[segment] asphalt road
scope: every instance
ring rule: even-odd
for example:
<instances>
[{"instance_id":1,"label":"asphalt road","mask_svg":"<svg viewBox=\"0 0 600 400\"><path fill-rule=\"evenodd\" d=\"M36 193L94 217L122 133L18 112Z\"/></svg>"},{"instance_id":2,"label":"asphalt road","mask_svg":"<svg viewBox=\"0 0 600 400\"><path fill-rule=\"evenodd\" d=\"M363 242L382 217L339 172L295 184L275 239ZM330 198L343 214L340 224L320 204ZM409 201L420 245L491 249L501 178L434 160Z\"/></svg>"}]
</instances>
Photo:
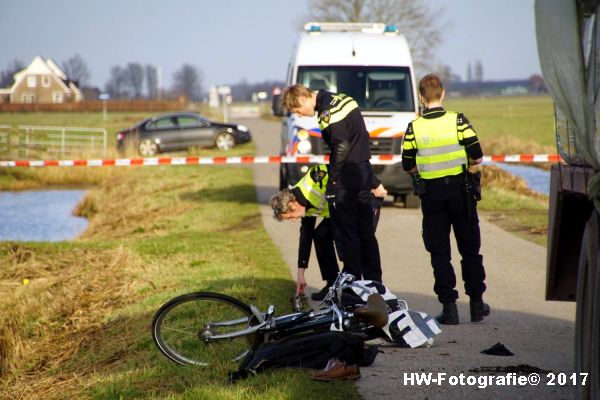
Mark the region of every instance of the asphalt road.
<instances>
[{"instance_id":1,"label":"asphalt road","mask_svg":"<svg viewBox=\"0 0 600 400\"><path fill-rule=\"evenodd\" d=\"M481 221L482 245L488 289L483 298L491 305L492 314L481 323L474 324L469 321L468 300L460 283L458 289L461 296L458 303L462 324L455 326L442 326L442 331L431 348L407 349L384 346L372 367L362 368L362 378L357 381L358 390L365 399L491 399L567 399L576 397L576 388L572 385L575 307L573 303L544 301L546 248L518 238L485 221ZM433 277L428 253L424 249L421 237L421 211L404 209L389 203L384 205L377 233L382 259L384 284L400 298L406 300L411 309L437 315L441 307L433 293ZM267 201L278 189L278 164L254 166L255 181L264 225L289 266L290 273L295 279L299 223L274 221ZM250 127L257 149L257 155L278 155L280 141L280 127L279 123L258 119L247 119L242 122ZM528 371L522 377L537 371L541 381L536 385L505 384L484 387L482 380L470 386L474 379L497 379L501 376L507 376L512 371ZM313 250L312 259L306 276L311 290L315 291L323 287ZM479 352L500 342L515 355L507 357L486 355ZM437 378L439 373L445 373L443 382L418 385L414 373L432 373L431 377ZM460 257L453 243L454 264L460 282ZM551 386L551 374L562 374L568 377L566 385L560 385L557 378ZM461 386L461 373L465 382Z\"/></svg>"}]
</instances>

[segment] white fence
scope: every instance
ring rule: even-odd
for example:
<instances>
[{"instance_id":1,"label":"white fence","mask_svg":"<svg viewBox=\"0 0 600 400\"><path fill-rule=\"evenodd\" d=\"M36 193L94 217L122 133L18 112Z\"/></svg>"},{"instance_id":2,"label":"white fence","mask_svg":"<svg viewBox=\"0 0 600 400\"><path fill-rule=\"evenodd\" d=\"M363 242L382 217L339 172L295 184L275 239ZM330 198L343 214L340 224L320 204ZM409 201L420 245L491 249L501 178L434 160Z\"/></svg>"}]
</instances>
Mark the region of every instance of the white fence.
<instances>
[{"instance_id":1,"label":"white fence","mask_svg":"<svg viewBox=\"0 0 600 400\"><path fill-rule=\"evenodd\" d=\"M71 127L43 126L19 125L15 134L9 125L0 125L0 153L5 154L16 153L20 157L25 157L45 155L59 156L61 157L76 154L84 154L107 155L107 129L99 128Z\"/></svg>"},{"instance_id":2,"label":"white fence","mask_svg":"<svg viewBox=\"0 0 600 400\"><path fill-rule=\"evenodd\" d=\"M0 125L0 153L10 153L11 145L10 136L11 126L9 125Z\"/></svg>"}]
</instances>

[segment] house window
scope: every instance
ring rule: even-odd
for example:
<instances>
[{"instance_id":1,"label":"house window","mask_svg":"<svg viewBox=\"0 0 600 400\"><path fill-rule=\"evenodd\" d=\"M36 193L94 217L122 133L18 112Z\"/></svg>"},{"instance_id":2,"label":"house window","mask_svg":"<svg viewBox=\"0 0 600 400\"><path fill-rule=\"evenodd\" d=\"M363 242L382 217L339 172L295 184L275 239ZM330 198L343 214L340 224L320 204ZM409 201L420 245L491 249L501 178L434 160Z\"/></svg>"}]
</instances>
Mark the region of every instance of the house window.
<instances>
[{"instance_id":1,"label":"house window","mask_svg":"<svg viewBox=\"0 0 600 400\"><path fill-rule=\"evenodd\" d=\"M37 81L36 76L34 75L32 76L28 76L27 79L27 85L29 88L33 88L36 87Z\"/></svg>"},{"instance_id":2,"label":"house window","mask_svg":"<svg viewBox=\"0 0 600 400\"><path fill-rule=\"evenodd\" d=\"M63 103L63 93L61 92L53 92L53 103L58 104Z\"/></svg>"},{"instance_id":3,"label":"house window","mask_svg":"<svg viewBox=\"0 0 600 400\"><path fill-rule=\"evenodd\" d=\"M50 81L50 76L46 75L45 75L43 76L42 77L42 86L45 87L50 87L51 79Z\"/></svg>"},{"instance_id":4,"label":"house window","mask_svg":"<svg viewBox=\"0 0 600 400\"><path fill-rule=\"evenodd\" d=\"M24 92L22 95L22 103L30 104L35 103L35 93L29 92Z\"/></svg>"}]
</instances>

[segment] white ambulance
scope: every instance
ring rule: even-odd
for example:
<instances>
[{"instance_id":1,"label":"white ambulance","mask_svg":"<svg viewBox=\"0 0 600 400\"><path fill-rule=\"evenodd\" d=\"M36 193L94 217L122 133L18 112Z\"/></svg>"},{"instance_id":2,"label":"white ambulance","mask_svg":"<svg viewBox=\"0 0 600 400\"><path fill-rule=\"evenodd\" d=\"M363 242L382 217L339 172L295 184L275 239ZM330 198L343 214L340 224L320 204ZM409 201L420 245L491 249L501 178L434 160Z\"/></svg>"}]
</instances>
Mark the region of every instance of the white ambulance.
<instances>
[{"instance_id":1,"label":"white ambulance","mask_svg":"<svg viewBox=\"0 0 600 400\"><path fill-rule=\"evenodd\" d=\"M293 50L286 77L286 85L300 83L314 90L324 89L332 92L348 94L358 102L370 136L372 155L392 154L397 155L401 154L403 135L408 123L417 117L418 109L417 94L411 55L405 38L397 32L395 27L377 23L314 23L307 23ZM281 139L281 155L317 155L328 154L329 150L322 138L316 117L299 117L294 114L285 114L280 105L281 99L275 98L273 108L276 115L284 116ZM405 207L419 207L419 199L412 194L411 178L402 170L401 163L387 165L374 165L375 172L388 191L395 199L404 201ZM280 172L280 188L296 183L309 166L300 164L282 164Z\"/></svg>"}]
</instances>

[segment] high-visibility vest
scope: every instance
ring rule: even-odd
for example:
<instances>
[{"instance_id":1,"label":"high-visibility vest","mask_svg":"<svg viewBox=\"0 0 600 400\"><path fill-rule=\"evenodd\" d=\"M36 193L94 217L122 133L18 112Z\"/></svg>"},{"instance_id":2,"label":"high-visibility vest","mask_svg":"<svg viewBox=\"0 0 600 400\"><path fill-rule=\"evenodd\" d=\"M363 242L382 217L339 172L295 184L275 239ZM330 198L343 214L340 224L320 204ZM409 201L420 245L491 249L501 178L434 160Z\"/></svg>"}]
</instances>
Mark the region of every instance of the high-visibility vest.
<instances>
[{"instance_id":1,"label":"high-visibility vest","mask_svg":"<svg viewBox=\"0 0 600 400\"><path fill-rule=\"evenodd\" d=\"M464 146L460 144L459 133L457 127L457 113L447 111L443 116L429 119L421 117L412 122L412 126L416 144L417 151L416 156L416 164L421 178L426 179L432 179L455 175L457 175L463 172L463 164L468 166L468 157Z\"/></svg>"},{"instance_id":2,"label":"high-visibility vest","mask_svg":"<svg viewBox=\"0 0 600 400\"><path fill-rule=\"evenodd\" d=\"M320 216L326 218L330 216L325 192L328 179L328 173L326 165L316 165L311 167L304 177L293 187L299 189L306 199L313 207L306 209L306 216Z\"/></svg>"}]
</instances>

